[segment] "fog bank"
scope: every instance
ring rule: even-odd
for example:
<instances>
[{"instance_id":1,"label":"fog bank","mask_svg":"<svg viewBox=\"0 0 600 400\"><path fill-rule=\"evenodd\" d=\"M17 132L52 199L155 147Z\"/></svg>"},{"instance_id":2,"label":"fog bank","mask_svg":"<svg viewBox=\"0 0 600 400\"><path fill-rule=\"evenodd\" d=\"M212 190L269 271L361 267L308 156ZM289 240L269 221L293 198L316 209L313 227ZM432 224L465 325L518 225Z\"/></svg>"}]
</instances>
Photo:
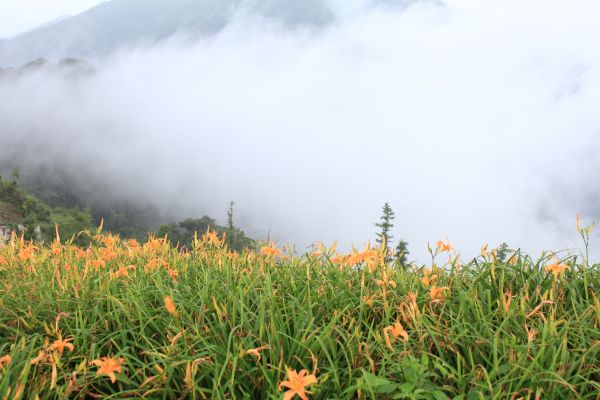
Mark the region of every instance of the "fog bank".
<instances>
[{"instance_id":1,"label":"fog bank","mask_svg":"<svg viewBox=\"0 0 600 400\"><path fill-rule=\"evenodd\" d=\"M423 261L426 243L448 238L465 257L475 256L484 243L496 245L503 241L530 252L575 247L575 214L598 219L598 152L600 125L600 42L592 38L600 36L600 3L591 0L486 2L467 0L418 2L404 8L374 2L327 2L332 20L318 29L295 26L252 12L238 11L220 32L192 40L177 34L155 45L131 48L91 59L96 71L88 76L75 78L44 70L0 80L0 158L19 157L25 162L57 164L102 182L106 191L160 207L180 216L224 216L229 200L237 201L240 225L251 233L296 243L299 249L317 240L359 244L373 237L383 203L388 201L397 213L393 236L407 240L413 256Z\"/></svg>"}]
</instances>

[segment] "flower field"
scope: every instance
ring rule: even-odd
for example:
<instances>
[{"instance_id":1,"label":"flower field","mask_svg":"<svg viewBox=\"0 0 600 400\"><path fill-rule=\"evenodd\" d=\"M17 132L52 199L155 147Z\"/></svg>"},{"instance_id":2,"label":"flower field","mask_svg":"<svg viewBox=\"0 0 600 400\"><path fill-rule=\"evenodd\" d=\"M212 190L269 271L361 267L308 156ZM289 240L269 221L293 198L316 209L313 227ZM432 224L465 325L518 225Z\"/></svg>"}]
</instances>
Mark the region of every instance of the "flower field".
<instances>
[{"instance_id":1,"label":"flower field","mask_svg":"<svg viewBox=\"0 0 600 400\"><path fill-rule=\"evenodd\" d=\"M450 243L440 241L431 248L432 262L427 266L406 268L384 263L385 252L368 246L345 255L319 244L307 254L296 254L269 243L244 253L229 252L222 238L210 231L195 240L190 250L175 250L165 239L151 238L143 244L96 231L90 248L79 248L57 238L51 245L39 246L15 238L0 248L0 399L91 399L95 398L222 399L600 399L600 266L589 264L587 257L549 253L537 260L516 251L500 261L495 250L482 249L480 257L463 264ZM578 226L585 241L590 232Z\"/></svg>"}]
</instances>

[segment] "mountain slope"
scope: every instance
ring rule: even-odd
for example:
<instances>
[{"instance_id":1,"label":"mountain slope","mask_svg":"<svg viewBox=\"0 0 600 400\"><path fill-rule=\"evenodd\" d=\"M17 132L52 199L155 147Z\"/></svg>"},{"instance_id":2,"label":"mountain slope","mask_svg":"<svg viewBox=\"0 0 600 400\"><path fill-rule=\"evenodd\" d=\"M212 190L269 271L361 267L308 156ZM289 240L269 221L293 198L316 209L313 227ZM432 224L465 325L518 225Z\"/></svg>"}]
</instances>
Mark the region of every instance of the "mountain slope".
<instances>
[{"instance_id":1,"label":"mountain slope","mask_svg":"<svg viewBox=\"0 0 600 400\"><path fill-rule=\"evenodd\" d=\"M0 40L0 67L20 65L39 58L45 58L53 60L64 58L78 58L91 59L109 54L121 48L142 44L152 44L178 33L191 36L211 35L223 29L238 12L248 12L275 19L288 26L305 25L318 25L331 21L333 15L325 0L303 0L299 2L291 2L279 0L113 0L101 4L77 16L66 18L10 39Z\"/></svg>"}]
</instances>

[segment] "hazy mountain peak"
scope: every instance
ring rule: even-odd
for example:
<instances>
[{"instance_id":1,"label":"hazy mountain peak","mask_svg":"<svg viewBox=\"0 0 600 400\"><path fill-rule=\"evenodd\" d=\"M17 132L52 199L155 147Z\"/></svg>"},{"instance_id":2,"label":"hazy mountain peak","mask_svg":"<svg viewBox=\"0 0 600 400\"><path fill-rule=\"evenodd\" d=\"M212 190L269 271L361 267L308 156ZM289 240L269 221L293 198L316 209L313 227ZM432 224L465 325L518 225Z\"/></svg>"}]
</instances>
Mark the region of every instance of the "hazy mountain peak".
<instances>
[{"instance_id":1,"label":"hazy mountain peak","mask_svg":"<svg viewBox=\"0 0 600 400\"><path fill-rule=\"evenodd\" d=\"M63 18L11 39L0 40L0 66L13 66L25 64L35 59L44 58L51 60L66 58L93 58L106 55L118 49L143 43L155 43L178 33L193 36L209 35L219 32L230 22L236 12L246 11L265 17L274 19L290 27L301 25L319 25L332 20L333 15L325 0L304 0L300 2L292 2L277 0L113 0L102 3L83 13L72 17Z\"/></svg>"}]
</instances>

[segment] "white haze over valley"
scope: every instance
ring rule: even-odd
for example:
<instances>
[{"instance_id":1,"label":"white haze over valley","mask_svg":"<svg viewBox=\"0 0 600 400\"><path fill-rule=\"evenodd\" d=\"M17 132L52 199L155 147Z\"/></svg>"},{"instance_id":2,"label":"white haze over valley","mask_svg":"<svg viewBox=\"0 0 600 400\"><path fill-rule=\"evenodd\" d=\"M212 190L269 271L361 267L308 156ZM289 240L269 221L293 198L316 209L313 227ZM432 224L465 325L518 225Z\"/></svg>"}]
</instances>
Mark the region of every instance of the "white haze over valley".
<instances>
[{"instance_id":1,"label":"white haze over valley","mask_svg":"<svg viewBox=\"0 0 600 400\"><path fill-rule=\"evenodd\" d=\"M105 190L168 210L180 217L211 215L223 222L229 200L236 200L239 225L252 235L296 244L299 250L318 240L358 245L374 236L383 203L388 201L396 212L394 238L408 240L412 259L426 260L426 243L448 238L465 258L474 257L485 242L495 246L504 241L536 255L543 249L561 250L578 246L574 215L581 213L585 223L599 217L600 71L600 3L596 0L511 0L499 2L476 0L414 1L313 1L309 11L294 2L231 2L224 18L210 30L165 29L160 36L137 36L119 48L117 38L73 57L84 57L95 72L73 77L53 68L0 78L0 159L18 157L29 163L57 164L106 183ZM6 67L23 63L28 50L42 48L41 42L16 38L0 45L0 58ZM41 55L55 61L70 54L52 52L58 49L83 49L68 28L64 46L54 46Z\"/></svg>"}]
</instances>

